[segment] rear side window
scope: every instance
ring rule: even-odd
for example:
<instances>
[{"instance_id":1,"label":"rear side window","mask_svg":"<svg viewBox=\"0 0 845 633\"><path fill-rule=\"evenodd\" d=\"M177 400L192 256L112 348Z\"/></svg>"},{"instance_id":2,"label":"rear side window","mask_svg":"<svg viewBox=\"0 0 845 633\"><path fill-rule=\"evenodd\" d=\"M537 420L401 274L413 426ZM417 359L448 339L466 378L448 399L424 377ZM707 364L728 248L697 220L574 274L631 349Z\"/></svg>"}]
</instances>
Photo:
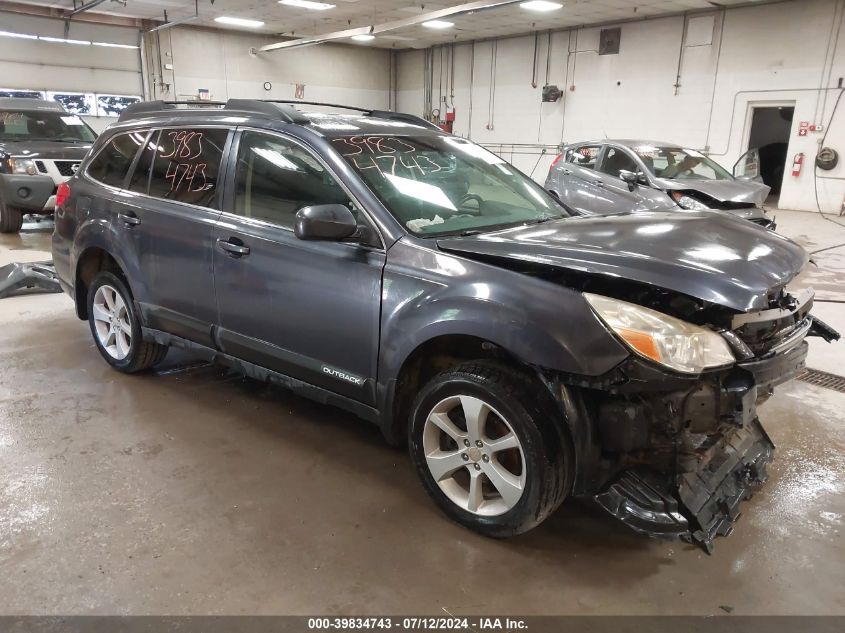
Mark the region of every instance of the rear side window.
<instances>
[{"instance_id":1,"label":"rear side window","mask_svg":"<svg viewBox=\"0 0 845 633\"><path fill-rule=\"evenodd\" d=\"M156 130L151 132L149 138L141 149L141 153L128 185L128 189L135 192L143 193L147 193L147 189L149 180L149 174L156 148L158 147L158 142L160 131Z\"/></svg>"},{"instance_id":2,"label":"rear side window","mask_svg":"<svg viewBox=\"0 0 845 633\"><path fill-rule=\"evenodd\" d=\"M135 132L117 135L99 152L89 165L86 172L89 177L104 184L116 187L122 187L129 168L138 150L144 142L147 132Z\"/></svg>"},{"instance_id":3,"label":"rear side window","mask_svg":"<svg viewBox=\"0 0 845 633\"><path fill-rule=\"evenodd\" d=\"M601 145L586 145L570 149L567 153L566 162L588 169L594 169Z\"/></svg>"},{"instance_id":4,"label":"rear side window","mask_svg":"<svg viewBox=\"0 0 845 633\"><path fill-rule=\"evenodd\" d=\"M296 212L304 206L335 203L350 206L351 201L342 188L313 156L302 147L278 137L254 132L244 132L239 145L235 187L235 212L239 215L262 220L287 228L294 228Z\"/></svg>"},{"instance_id":5,"label":"rear side window","mask_svg":"<svg viewBox=\"0 0 845 633\"><path fill-rule=\"evenodd\" d=\"M160 198L201 206L212 206L217 187L223 149L228 133L227 129L189 128L165 129L161 131L152 165L152 172L150 176L149 195Z\"/></svg>"}]
</instances>

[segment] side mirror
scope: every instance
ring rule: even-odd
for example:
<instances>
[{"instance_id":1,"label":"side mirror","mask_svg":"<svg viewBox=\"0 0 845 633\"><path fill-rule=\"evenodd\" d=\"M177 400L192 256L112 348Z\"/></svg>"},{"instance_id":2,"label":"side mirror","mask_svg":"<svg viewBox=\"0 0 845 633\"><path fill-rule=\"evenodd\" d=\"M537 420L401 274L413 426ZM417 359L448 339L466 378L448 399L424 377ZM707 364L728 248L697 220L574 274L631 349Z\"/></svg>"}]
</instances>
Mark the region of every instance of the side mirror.
<instances>
[{"instance_id":1,"label":"side mirror","mask_svg":"<svg viewBox=\"0 0 845 633\"><path fill-rule=\"evenodd\" d=\"M298 239L307 240L341 241L355 236L358 230L357 223L352 213L346 206L339 204L325 204L304 207L297 212L295 222L295 234Z\"/></svg>"},{"instance_id":2,"label":"side mirror","mask_svg":"<svg viewBox=\"0 0 845 633\"><path fill-rule=\"evenodd\" d=\"M640 172L635 172L627 170L620 170L619 175L620 179L627 183L631 192L638 184L647 185L648 181L644 174Z\"/></svg>"}]
</instances>

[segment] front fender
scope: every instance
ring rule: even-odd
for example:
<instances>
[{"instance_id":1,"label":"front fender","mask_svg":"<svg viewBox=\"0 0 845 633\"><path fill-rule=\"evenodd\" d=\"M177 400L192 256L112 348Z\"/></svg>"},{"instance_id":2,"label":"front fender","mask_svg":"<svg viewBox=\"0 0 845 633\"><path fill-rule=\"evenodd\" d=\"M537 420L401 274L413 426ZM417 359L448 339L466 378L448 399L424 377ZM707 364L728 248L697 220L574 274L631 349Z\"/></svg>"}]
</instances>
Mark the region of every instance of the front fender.
<instances>
[{"instance_id":1,"label":"front fender","mask_svg":"<svg viewBox=\"0 0 845 633\"><path fill-rule=\"evenodd\" d=\"M630 354L603 326L580 293L552 282L400 240L390 251L384 277L379 368L379 382L395 380L405 361L415 349L429 340L446 335L471 336L494 343L527 364L578 375L597 376L607 372Z\"/></svg>"}]
</instances>

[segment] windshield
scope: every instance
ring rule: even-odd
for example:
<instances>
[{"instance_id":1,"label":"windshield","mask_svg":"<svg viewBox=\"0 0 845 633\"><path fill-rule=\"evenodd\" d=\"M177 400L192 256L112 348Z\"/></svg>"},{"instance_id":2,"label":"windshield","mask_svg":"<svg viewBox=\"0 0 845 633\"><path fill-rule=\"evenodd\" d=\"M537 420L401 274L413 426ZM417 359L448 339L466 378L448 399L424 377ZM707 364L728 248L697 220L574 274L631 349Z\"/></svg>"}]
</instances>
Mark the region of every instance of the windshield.
<instances>
[{"instance_id":1,"label":"windshield","mask_svg":"<svg viewBox=\"0 0 845 633\"><path fill-rule=\"evenodd\" d=\"M659 178L672 179L726 180L733 180L732 175L712 160L696 150L671 147L640 146L633 148L653 174Z\"/></svg>"},{"instance_id":2,"label":"windshield","mask_svg":"<svg viewBox=\"0 0 845 633\"><path fill-rule=\"evenodd\" d=\"M71 142L75 141L90 142L96 140L96 134L78 116L61 112L21 111L0 111L0 140L7 141L64 141Z\"/></svg>"},{"instance_id":3,"label":"windshield","mask_svg":"<svg viewBox=\"0 0 845 633\"><path fill-rule=\"evenodd\" d=\"M469 233L563 217L565 211L542 188L500 158L474 143L457 137L432 135L415 137L401 136L359 136L334 138L331 143L371 188L395 217L412 233L423 236Z\"/></svg>"}]
</instances>

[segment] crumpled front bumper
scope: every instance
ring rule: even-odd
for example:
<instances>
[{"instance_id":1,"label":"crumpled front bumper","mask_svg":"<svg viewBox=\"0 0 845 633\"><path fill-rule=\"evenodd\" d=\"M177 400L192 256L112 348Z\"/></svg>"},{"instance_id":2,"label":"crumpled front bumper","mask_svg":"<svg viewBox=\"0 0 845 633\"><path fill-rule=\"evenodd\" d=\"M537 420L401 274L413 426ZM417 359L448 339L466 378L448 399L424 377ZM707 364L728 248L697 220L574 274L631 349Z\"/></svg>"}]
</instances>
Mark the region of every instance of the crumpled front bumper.
<instances>
[{"instance_id":1,"label":"crumpled front bumper","mask_svg":"<svg viewBox=\"0 0 845 633\"><path fill-rule=\"evenodd\" d=\"M701 434L702 441L675 460L675 469L644 463L634 463L620 472L593 498L607 511L638 532L652 537L673 537L699 544L709 553L717 536L728 536L741 515L740 507L767 478L766 468L773 458L775 447L757 417L756 404L771 392L773 387L793 378L804 369L808 346L804 341L790 350L767 359L740 363L732 375L721 382L717 393L704 392L700 401L685 397L685 403L697 408L702 401L718 400L718 426ZM685 418L689 413L684 410L678 413Z\"/></svg>"}]
</instances>

